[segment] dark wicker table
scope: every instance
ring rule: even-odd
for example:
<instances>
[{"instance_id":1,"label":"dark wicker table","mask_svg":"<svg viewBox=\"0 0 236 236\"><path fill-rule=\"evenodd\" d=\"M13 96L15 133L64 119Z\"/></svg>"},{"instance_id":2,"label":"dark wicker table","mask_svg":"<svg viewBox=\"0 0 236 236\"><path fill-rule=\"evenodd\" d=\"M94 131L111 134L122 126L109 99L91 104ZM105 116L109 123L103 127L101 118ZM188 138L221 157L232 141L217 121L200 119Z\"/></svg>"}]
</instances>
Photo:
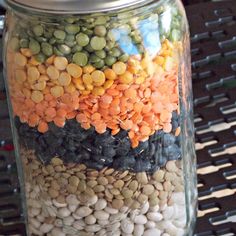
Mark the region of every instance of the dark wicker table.
<instances>
[{"instance_id":1,"label":"dark wicker table","mask_svg":"<svg viewBox=\"0 0 236 236\"><path fill-rule=\"evenodd\" d=\"M236 235L236 1L225 1L223 2L211 2L192 5L187 6L186 8L191 30L193 81L196 135L196 142L198 162L199 192L199 209L197 226L195 236L205 236L220 235L229 236ZM1 78L0 83L0 235L25 235L23 220L21 212L20 189L18 182L10 129L10 123L8 117L8 111L5 98L3 82ZM198 0L186 0L186 4L201 2Z\"/></svg>"}]
</instances>

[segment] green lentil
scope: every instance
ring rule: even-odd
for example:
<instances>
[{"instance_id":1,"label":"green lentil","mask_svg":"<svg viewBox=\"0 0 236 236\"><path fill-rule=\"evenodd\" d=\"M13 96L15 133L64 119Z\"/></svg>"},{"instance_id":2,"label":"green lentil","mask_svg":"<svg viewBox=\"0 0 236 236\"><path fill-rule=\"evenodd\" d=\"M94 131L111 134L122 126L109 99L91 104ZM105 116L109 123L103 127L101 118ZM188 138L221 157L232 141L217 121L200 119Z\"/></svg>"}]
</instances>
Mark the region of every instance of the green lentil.
<instances>
[{"instance_id":1,"label":"green lentil","mask_svg":"<svg viewBox=\"0 0 236 236\"><path fill-rule=\"evenodd\" d=\"M64 43L68 46L70 47L74 47L76 44L76 42L74 41L66 41L65 39Z\"/></svg>"},{"instance_id":2,"label":"green lentil","mask_svg":"<svg viewBox=\"0 0 236 236\"><path fill-rule=\"evenodd\" d=\"M132 36L132 40L136 43L141 43L142 41L142 37L137 33L139 32L134 32L134 34Z\"/></svg>"},{"instance_id":3,"label":"green lentil","mask_svg":"<svg viewBox=\"0 0 236 236\"><path fill-rule=\"evenodd\" d=\"M31 39L29 43L29 48L31 51L33 55L35 55L39 53L40 51L40 44L35 40Z\"/></svg>"},{"instance_id":4,"label":"green lentil","mask_svg":"<svg viewBox=\"0 0 236 236\"><path fill-rule=\"evenodd\" d=\"M39 62L42 63L46 60L46 56L42 53L38 53L40 54L35 55L35 59Z\"/></svg>"},{"instance_id":5,"label":"green lentil","mask_svg":"<svg viewBox=\"0 0 236 236\"><path fill-rule=\"evenodd\" d=\"M58 46L59 51L65 55L67 55L71 53L71 48L68 46L64 44Z\"/></svg>"},{"instance_id":6,"label":"green lentil","mask_svg":"<svg viewBox=\"0 0 236 236\"><path fill-rule=\"evenodd\" d=\"M118 57L121 56L121 51L117 48L113 48L109 51L109 55L114 57Z\"/></svg>"},{"instance_id":7,"label":"green lentil","mask_svg":"<svg viewBox=\"0 0 236 236\"><path fill-rule=\"evenodd\" d=\"M43 42L47 42L47 39L44 37L37 37L37 41L41 43Z\"/></svg>"},{"instance_id":8,"label":"green lentil","mask_svg":"<svg viewBox=\"0 0 236 236\"><path fill-rule=\"evenodd\" d=\"M60 30L64 31L64 27L65 29L64 25L60 24L55 27L59 30Z\"/></svg>"},{"instance_id":9,"label":"green lentil","mask_svg":"<svg viewBox=\"0 0 236 236\"><path fill-rule=\"evenodd\" d=\"M65 19L66 22L71 24L75 22L76 20L76 18L74 17L69 17Z\"/></svg>"},{"instance_id":10,"label":"green lentil","mask_svg":"<svg viewBox=\"0 0 236 236\"><path fill-rule=\"evenodd\" d=\"M108 41L105 48L107 51L113 50L111 49L114 48L116 43L114 42L116 41Z\"/></svg>"},{"instance_id":11,"label":"green lentil","mask_svg":"<svg viewBox=\"0 0 236 236\"><path fill-rule=\"evenodd\" d=\"M41 46L42 51L45 55L49 57L53 54L53 50L52 46L48 43L42 43Z\"/></svg>"},{"instance_id":12,"label":"green lentil","mask_svg":"<svg viewBox=\"0 0 236 236\"><path fill-rule=\"evenodd\" d=\"M73 45L72 51L71 49L72 53L74 53L82 51L83 48L81 46L77 45L75 45L74 47Z\"/></svg>"},{"instance_id":13,"label":"green lentil","mask_svg":"<svg viewBox=\"0 0 236 236\"><path fill-rule=\"evenodd\" d=\"M85 50L91 53L95 51L94 50L89 43L85 48Z\"/></svg>"},{"instance_id":14,"label":"green lentil","mask_svg":"<svg viewBox=\"0 0 236 236\"><path fill-rule=\"evenodd\" d=\"M111 66L116 62L116 58L111 56L107 56L105 59L105 62L107 66Z\"/></svg>"},{"instance_id":15,"label":"green lentil","mask_svg":"<svg viewBox=\"0 0 236 236\"><path fill-rule=\"evenodd\" d=\"M51 38L49 41L50 44L53 45L55 44L57 40L55 38Z\"/></svg>"},{"instance_id":16,"label":"green lentil","mask_svg":"<svg viewBox=\"0 0 236 236\"><path fill-rule=\"evenodd\" d=\"M140 54L144 53L145 49L143 45L142 44L138 44L137 47L137 49Z\"/></svg>"},{"instance_id":17,"label":"green lentil","mask_svg":"<svg viewBox=\"0 0 236 236\"><path fill-rule=\"evenodd\" d=\"M56 47L54 47L53 50L54 54L58 56L64 56L62 52Z\"/></svg>"},{"instance_id":18,"label":"green lentil","mask_svg":"<svg viewBox=\"0 0 236 236\"><path fill-rule=\"evenodd\" d=\"M33 31L36 37L37 35L38 37L43 35L44 31L44 29L41 25L37 25L33 27Z\"/></svg>"},{"instance_id":19,"label":"green lentil","mask_svg":"<svg viewBox=\"0 0 236 236\"><path fill-rule=\"evenodd\" d=\"M94 36L91 40L90 44L93 49L96 50L103 50L101 49L105 48L106 44L106 42L105 38L96 36Z\"/></svg>"},{"instance_id":20,"label":"green lentil","mask_svg":"<svg viewBox=\"0 0 236 236\"><path fill-rule=\"evenodd\" d=\"M28 39L28 35L25 29L21 29L19 33L19 37L22 39Z\"/></svg>"},{"instance_id":21,"label":"green lentil","mask_svg":"<svg viewBox=\"0 0 236 236\"><path fill-rule=\"evenodd\" d=\"M44 36L45 38L50 39L53 37L53 33L48 29L45 29Z\"/></svg>"},{"instance_id":22,"label":"green lentil","mask_svg":"<svg viewBox=\"0 0 236 236\"><path fill-rule=\"evenodd\" d=\"M24 39L24 38L20 40L20 47L23 48L28 48L29 44L29 40L28 39Z\"/></svg>"},{"instance_id":23,"label":"green lentil","mask_svg":"<svg viewBox=\"0 0 236 236\"><path fill-rule=\"evenodd\" d=\"M18 38L14 37L10 40L9 44L10 46L10 48L14 51L18 51L20 46L20 43Z\"/></svg>"},{"instance_id":24,"label":"green lentil","mask_svg":"<svg viewBox=\"0 0 236 236\"><path fill-rule=\"evenodd\" d=\"M128 54L124 54L119 57L119 61L123 62L127 62L129 58L129 55Z\"/></svg>"},{"instance_id":25,"label":"green lentil","mask_svg":"<svg viewBox=\"0 0 236 236\"><path fill-rule=\"evenodd\" d=\"M105 62L102 60L98 61L100 62L93 63L93 65L96 69L100 69L104 67L105 66Z\"/></svg>"},{"instance_id":26,"label":"green lentil","mask_svg":"<svg viewBox=\"0 0 236 236\"><path fill-rule=\"evenodd\" d=\"M87 54L88 59L90 56L89 52L88 52L84 50L81 52L84 53L86 56Z\"/></svg>"},{"instance_id":27,"label":"green lentil","mask_svg":"<svg viewBox=\"0 0 236 236\"><path fill-rule=\"evenodd\" d=\"M67 58L68 62L72 62L72 59L73 55L71 54L64 56Z\"/></svg>"},{"instance_id":28,"label":"green lentil","mask_svg":"<svg viewBox=\"0 0 236 236\"><path fill-rule=\"evenodd\" d=\"M76 35L76 40L79 46L83 47L89 44L89 39L88 35L87 35L83 33L78 33L80 34Z\"/></svg>"},{"instance_id":29,"label":"green lentil","mask_svg":"<svg viewBox=\"0 0 236 236\"><path fill-rule=\"evenodd\" d=\"M102 25L99 25L95 27L94 30L95 35L102 37L104 37L105 36L107 31L106 32L106 27Z\"/></svg>"},{"instance_id":30,"label":"green lentil","mask_svg":"<svg viewBox=\"0 0 236 236\"><path fill-rule=\"evenodd\" d=\"M96 19L94 23L96 25L102 25L106 23L107 21L106 17L105 16L101 16L97 18Z\"/></svg>"},{"instance_id":31,"label":"green lentil","mask_svg":"<svg viewBox=\"0 0 236 236\"><path fill-rule=\"evenodd\" d=\"M33 32L31 30L27 30L27 32L28 36L33 37L35 36Z\"/></svg>"},{"instance_id":32,"label":"green lentil","mask_svg":"<svg viewBox=\"0 0 236 236\"><path fill-rule=\"evenodd\" d=\"M66 33L62 30L55 30L54 32L54 36L55 38L60 40L64 40L66 36Z\"/></svg>"},{"instance_id":33,"label":"green lentil","mask_svg":"<svg viewBox=\"0 0 236 236\"><path fill-rule=\"evenodd\" d=\"M72 59L74 63L80 66L84 66L87 65L88 61L88 57L85 53L81 52L78 52L74 54Z\"/></svg>"},{"instance_id":34,"label":"green lentil","mask_svg":"<svg viewBox=\"0 0 236 236\"><path fill-rule=\"evenodd\" d=\"M86 28L87 29L84 29L83 33L84 33L89 36L92 36L93 34L93 30L90 30Z\"/></svg>"},{"instance_id":35,"label":"green lentil","mask_svg":"<svg viewBox=\"0 0 236 236\"><path fill-rule=\"evenodd\" d=\"M64 40L60 39L56 39L56 43L59 44L63 44L64 42Z\"/></svg>"},{"instance_id":36,"label":"green lentil","mask_svg":"<svg viewBox=\"0 0 236 236\"><path fill-rule=\"evenodd\" d=\"M102 59L97 56L93 54L91 55L90 56L90 62L93 63L94 63L98 62Z\"/></svg>"},{"instance_id":37,"label":"green lentil","mask_svg":"<svg viewBox=\"0 0 236 236\"><path fill-rule=\"evenodd\" d=\"M75 36L73 35L67 35L65 39L65 43L67 46L72 47L76 45Z\"/></svg>"},{"instance_id":38,"label":"green lentil","mask_svg":"<svg viewBox=\"0 0 236 236\"><path fill-rule=\"evenodd\" d=\"M72 35L79 33L80 31L80 26L79 25L71 24L70 25L66 25L65 27L65 31L69 34L74 34Z\"/></svg>"},{"instance_id":39,"label":"green lentil","mask_svg":"<svg viewBox=\"0 0 236 236\"><path fill-rule=\"evenodd\" d=\"M106 58L106 52L103 50L98 50L100 51L96 51L95 53L98 57L102 59Z\"/></svg>"}]
</instances>

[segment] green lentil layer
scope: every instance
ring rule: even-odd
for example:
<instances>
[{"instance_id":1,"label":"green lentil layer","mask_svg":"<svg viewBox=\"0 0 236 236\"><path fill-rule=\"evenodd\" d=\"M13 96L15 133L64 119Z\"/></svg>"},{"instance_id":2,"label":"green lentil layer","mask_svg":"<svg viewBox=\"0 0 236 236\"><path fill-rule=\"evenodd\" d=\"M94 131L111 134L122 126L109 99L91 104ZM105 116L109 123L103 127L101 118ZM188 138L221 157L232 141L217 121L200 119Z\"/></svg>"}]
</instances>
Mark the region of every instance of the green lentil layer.
<instances>
[{"instance_id":1,"label":"green lentil layer","mask_svg":"<svg viewBox=\"0 0 236 236\"><path fill-rule=\"evenodd\" d=\"M29 48L37 61L43 62L52 55L63 56L67 57L69 62L73 62L81 66L85 66L89 63L96 68L101 69L107 66L111 66L118 61L126 62L131 55L139 55L145 52L157 53L162 42L166 39L173 42L181 39L182 18L181 14L177 11L176 6L167 5L164 7L160 7L157 11L147 18L143 17L134 17L128 20L123 20L127 15L117 15L116 17L102 16L95 16L91 15L89 18L71 17L53 20L53 24L48 22L44 23L46 19L40 19L37 21L26 21L19 18L19 23L13 36L10 43L12 48L17 51L23 48Z\"/></svg>"}]
</instances>

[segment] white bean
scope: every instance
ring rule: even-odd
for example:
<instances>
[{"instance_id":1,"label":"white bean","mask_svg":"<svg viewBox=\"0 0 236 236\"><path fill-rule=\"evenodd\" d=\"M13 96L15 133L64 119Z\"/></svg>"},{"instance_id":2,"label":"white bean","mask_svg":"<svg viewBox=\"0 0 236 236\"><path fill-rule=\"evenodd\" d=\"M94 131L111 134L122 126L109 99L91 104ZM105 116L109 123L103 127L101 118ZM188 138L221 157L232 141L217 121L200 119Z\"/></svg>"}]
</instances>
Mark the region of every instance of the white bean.
<instances>
[{"instance_id":1,"label":"white bean","mask_svg":"<svg viewBox=\"0 0 236 236\"><path fill-rule=\"evenodd\" d=\"M97 224L93 224L95 225L87 225L85 228L86 231L89 232L99 232L97 231L101 230L101 226Z\"/></svg>"},{"instance_id":2,"label":"white bean","mask_svg":"<svg viewBox=\"0 0 236 236\"><path fill-rule=\"evenodd\" d=\"M149 203L147 200L146 204L145 202L140 211L141 212L139 213L144 215L148 212L149 208Z\"/></svg>"},{"instance_id":3,"label":"white bean","mask_svg":"<svg viewBox=\"0 0 236 236\"><path fill-rule=\"evenodd\" d=\"M67 226L71 226L75 220L72 216L68 216L68 217L63 218L63 224Z\"/></svg>"},{"instance_id":4,"label":"white bean","mask_svg":"<svg viewBox=\"0 0 236 236\"><path fill-rule=\"evenodd\" d=\"M165 210L164 210L162 214L163 214L163 218L166 220L169 220L174 218L174 212L175 214L174 207L172 206L167 207Z\"/></svg>"},{"instance_id":5,"label":"white bean","mask_svg":"<svg viewBox=\"0 0 236 236\"><path fill-rule=\"evenodd\" d=\"M72 204L68 205L68 209L72 212L75 212L77 208L77 206L75 205L70 205Z\"/></svg>"},{"instance_id":6,"label":"white bean","mask_svg":"<svg viewBox=\"0 0 236 236\"><path fill-rule=\"evenodd\" d=\"M54 226L51 224L47 224L45 223L40 226L40 231L45 234L46 233L50 232L53 228Z\"/></svg>"},{"instance_id":7,"label":"white bean","mask_svg":"<svg viewBox=\"0 0 236 236\"><path fill-rule=\"evenodd\" d=\"M134 226L134 236L142 236L144 232L144 225L135 224L137 225Z\"/></svg>"},{"instance_id":8,"label":"white bean","mask_svg":"<svg viewBox=\"0 0 236 236\"><path fill-rule=\"evenodd\" d=\"M64 218L69 216L71 213L66 207L62 207L64 208L60 208L58 211L58 215L60 218Z\"/></svg>"},{"instance_id":9,"label":"white bean","mask_svg":"<svg viewBox=\"0 0 236 236\"><path fill-rule=\"evenodd\" d=\"M156 223L153 221L148 221L145 225L146 228L148 229L155 228L156 227Z\"/></svg>"},{"instance_id":10,"label":"white bean","mask_svg":"<svg viewBox=\"0 0 236 236\"><path fill-rule=\"evenodd\" d=\"M104 210L108 213L113 215L118 213L119 211L117 209L109 207L106 207Z\"/></svg>"},{"instance_id":11,"label":"white bean","mask_svg":"<svg viewBox=\"0 0 236 236\"><path fill-rule=\"evenodd\" d=\"M107 220L108 219L110 215L106 212L102 210L100 211L95 211L94 213L94 217L99 220Z\"/></svg>"},{"instance_id":12,"label":"white bean","mask_svg":"<svg viewBox=\"0 0 236 236\"><path fill-rule=\"evenodd\" d=\"M67 206L67 204L65 203L61 203L57 202L54 198L52 201L54 206L58 208L63 208Z\"/></svg>"},{"instance_id":13,"label":"white bean","mask_svg":"<svg viewBox=\"0 0 236 236\"><path fill-rule=\"evenodd\" d=\"M79 203L79 202L76 196L76 195L71 194L66 197L66 202L70 205L77 205L78 207Z\"/></svg>"},{"instance_id":14,"label":"white bean","mask_svg":"<svg viewBox=\"0 0 236 236\"><path fill-rule=\"evenodd\" d=\"M85 218L85 223L89 225L95 224L96 222L96 218L92 215L90 215Z\"/></svg>"},{"instance_id":15,"label":"white bean","mask_svg":"<svg viewBox=\"0 0 236 236\"><path fill-rule=\"evenodd\" d=\"M51 235L54 236L66 236L66 234L59 228L53 228L51 232Z\"/></svg>"},{"instance_id":16,"label":"white bean","mask_svg":"<svg viewBox=\"0 0 236 236\"><path fill-rule=\"evenodd\" d=\"M155 228L151 229L149 229L144 232L143 236L161 236L161 231Z\"/></svg>"},{"instance_id":17,"label":"white bean","mask_svg":"<svg viewBox=\"0 0 236 236\"><path fill-rule=\"evenodd\" d=\"M85 217L89 215L93 212L89 207L84 206L80 208L75 212L78 216L82 217Z\"/></svg>"},{"instance_id":18,"label":"white bean","mask_svg":"<svg viewBox=\"0 0 236 236\"><path fill-rule=\"evenodd\" d=\"M136 224L138 224L143 225L147 223L147 219L146 216L142 215L139 215L135 217L134 222Z\"/></svg>"},{"instance_id":19,"label":"white bean","mask_svg":"<svg viewBox=\"0 0 236 236\"><path fill-rule=\"evenodd\" d=\"M133 221L132 223L129 219L125 219L121 221L121 228L124 233L128 234L132 234L133 230L134 230L134 226Z\"/></svg>"},{"instance_id":20,"label":"white bean","mask_svg":"<svg viewBox=\"0 0 236 236\"><path fill-rule=\"evenodd\" d=\"M92 197L88 199L87 204L89 206L95 205L98 200L98 197L99 196L96 195L92 196Z\"/></svg>"},{"instance_id":21,"label":"white bean","mask_svg":"<svg viewBox=\"0 0 236 236\"><path fill-rule=\"evenodd\" d=\"M107 205L107 201L104 199L100 199L96 202L95 206L95 210L98 211L105 209Z\"/></svg>"},{"instance_id":22,"label":"white bean","mask_svg":"<svg viewBox=\"0 0 236 236\"><path fill-rule=\"evenodd\" d=\"M40 227L41 223L37 220L34 218L30 218L29 221L30 225L31 223L33 227L37 229Z\"/></svg>"},{"instance_id":23,"label":"white bean","mask_svg":"<svg viewBox=\"0 0 236 236\"><path fill-rule=\"evenodd\" d=\"M163 218L162 214L161 214L157 212L153 213L155 212L150 212L147 214L147 218L152 221L157 222L161 221Z\"/></svg>"}]
</instances>

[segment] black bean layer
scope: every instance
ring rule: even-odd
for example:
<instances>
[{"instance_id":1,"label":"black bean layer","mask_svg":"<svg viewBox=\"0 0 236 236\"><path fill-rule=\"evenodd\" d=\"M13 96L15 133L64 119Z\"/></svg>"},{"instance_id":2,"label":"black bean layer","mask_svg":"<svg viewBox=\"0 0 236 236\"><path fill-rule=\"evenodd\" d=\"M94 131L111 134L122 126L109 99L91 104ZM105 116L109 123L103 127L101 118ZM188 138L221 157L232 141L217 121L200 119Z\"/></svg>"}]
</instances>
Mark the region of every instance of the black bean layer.
<instances>
[{"instance_id":1,"label":"black bean layer","mask_svg":"<svg viewBox=\"0 0 236 236\"><path fill-rule=\"evenodd\" d=\"M63 128L59 128L52 123L49 126L49 131L43 134L38 132L36 128L32 128L25 124L20 123L18 119L16 119L16 124L21 144L27 148L35 150L36 155L43 163L48 164L53 157L60 156L66 163L84 163L87 167L99 170L105 167L113 168L119 170L130 170L134 172L153 172L165 165L167 161L181 159L180 142L179 137L175 137L174 133L179 124L177 115L174 112L172 122L173 129L171 134L165 133L162 131L158 131L145 142L141 142L137 148L132 148L127 131L122 130L115 136L111 135L111 131L107 130L104 134L99 134L92 128L88 130L84 130L76 120L69 120Z\"/></svg>"}]
</instances>

